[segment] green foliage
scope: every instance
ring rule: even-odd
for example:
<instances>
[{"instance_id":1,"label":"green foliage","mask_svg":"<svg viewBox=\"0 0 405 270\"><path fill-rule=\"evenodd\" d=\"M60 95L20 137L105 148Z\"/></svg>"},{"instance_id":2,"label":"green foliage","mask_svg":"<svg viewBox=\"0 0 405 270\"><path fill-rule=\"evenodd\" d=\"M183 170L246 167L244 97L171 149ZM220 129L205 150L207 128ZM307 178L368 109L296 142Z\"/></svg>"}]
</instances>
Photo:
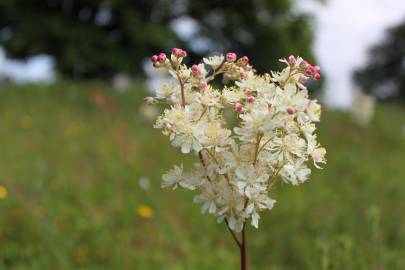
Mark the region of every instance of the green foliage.
<instances>
[{"instance_id":1,"label":"green foliage","mask_svg":"<svg viewBox=\"0 0 405 270\"><path fill-rule=\"evenodd\" d=\"M119 0L94 1L86 0L57 0L41 1L8 0L0 2L0 45L4 46L11 57L23 58L40 53L45 53L55 56L58 70L63 74L74 78L100 77L107 78L120 71L137 74L142 73L141 61L153 53L161 51L168 51L171 46L186 48L190 52L191 62L208 53L233 50L240 54L246 54L253 59L253 64L261 71L267 71L277 63L277 59L293 54L298 54L313 61L311 49L312 41L312 32L308 16L292 11L292 0L234 1L225 0L189 1L157 1L139 0L135 1ZM181 40L169 26L173 20L186 17L197 22L198 30L190 40ZM205 42L200 48L196 48L196 40Z\"/></svg>"},{"instance_id":2,"label":"green foliage","mask_svg":"<svg viewBox=\"0 0 405 270\"><path fill-rule=\"evenodd\" d=\"M355 74L355 79L362 88L363 91L377 97L382 100L391 100L395 99L405 102L405 21L403 23L388 30L387 35L381 43L372 47L369 53L369 59L367 64L363 68L358 70Z\"/></svg>"},{"instance_id":3,"label":"green foliage","mask_svg":"<svg viewBox=\"0 0 405 270\"><path fill-rule=\"evenodd\" d=\"M190 203L193 195L189 192L161 190L160 185L161 174L172 166L174 160L190 165L191 161L172 148L164 137L139 115L139 105L145 93L138 87L127 93L113 93L104 84L92 83L80 85L67 83L54 86L7 87L0 92L0 184L8 189L8 196L0 202L0 269L38 270L49 269L133 269L141 270L158 269L169 270L192 269L210 270L214 269L229 270L238 268L239 260L238 250L224 225L219 225L209 216L200 214L200 206ZM263 217L258 231L249 227L248 238L251 269L263 270L272 269L347 270L376 269L405 270L404 250L405 234L403 209L405 194L405 169L404 164L405 138L400 128L405 124L403 107L379 106L370 128L362 129L356 126L344 112L326 112L320 126L320 141L328 150L328 163L323 171L316 171L310 181L297 188L279 183L273 196L278 201L273 210ZM155 215L150 219L141 218L136 211L140 205L147 205L153 209ZM139 189L138 180L142 175L151 179L151 188L146 190Z\"/></svg>"}]
</instances>

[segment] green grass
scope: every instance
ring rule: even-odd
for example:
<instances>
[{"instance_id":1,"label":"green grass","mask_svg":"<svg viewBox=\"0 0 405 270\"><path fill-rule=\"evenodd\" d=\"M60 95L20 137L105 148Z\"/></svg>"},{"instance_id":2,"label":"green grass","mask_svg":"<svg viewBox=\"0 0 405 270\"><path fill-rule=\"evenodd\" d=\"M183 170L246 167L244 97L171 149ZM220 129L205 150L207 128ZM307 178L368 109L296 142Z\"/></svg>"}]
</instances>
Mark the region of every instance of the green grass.
<instances>
[{"instance_id":1,"label":"green grass","mask_svg":"<svg viewBox=\"0 0 405 270\"><path fill-rule=\"evenodd\" d=\"M64 83L53 86L41 86L7 87L0 90L0 184L8 190L7 198L0 200L0 269L140 269L179 270L238 269L239 261L238 251L224 225L216 223L213 217L200 214L200 206L192 203L193 192L162 190L160 186L160 175L176 163L191 164L193 158L187 158L171 147L166 137L140 116L139 109L144 94L139 86L127 93L114 93L106 86L97 83L79 84ZM328 162L324 170L316 171L310 181L298 187L280 184L272 195L277 201L275 208L263 216L259 230L249 228L248 235L250 268L257 270L300 269L369 270L405 270L405 135L400 131L405 123L405 109L386 105L378 107L370 128L363 129L356 126L348 115L342 112L325 112L319 131L321 143L328 149ZM141 204L153 208L153 218L143 219L136 211ZM151 179L151 189L142 191L137 182L142 175Z\"/></svg>"}]
</instances>

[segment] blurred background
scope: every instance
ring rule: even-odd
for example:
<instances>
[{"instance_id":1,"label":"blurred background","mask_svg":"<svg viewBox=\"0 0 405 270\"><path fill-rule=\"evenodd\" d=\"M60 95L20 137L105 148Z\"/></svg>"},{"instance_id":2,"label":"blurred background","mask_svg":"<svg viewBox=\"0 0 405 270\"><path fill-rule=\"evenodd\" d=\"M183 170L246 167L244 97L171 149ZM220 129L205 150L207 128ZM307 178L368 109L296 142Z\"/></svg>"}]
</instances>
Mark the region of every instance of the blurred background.
<instances>
[{"instance_id":1,"label":"blurred background","mask_svg":"<svg viewBox=\"0 0 405 270\"><path fill-rule=\"evenodd\" d=\"M322 80L310 86L313 93L325 106L319 129L320 142L327 148L328 163L323 170L315 172L310 181L298 188L280 184L273 195L278 202L275 208L262 218L259 230L249 228L249 258L252 269L272 270L291 269L404 270L405 263L405 2L401 0L256 0L252 1L208 0L201 1L179 0L103 0L0 0L0 269L208 269L239 269L239 253L224 225L217 225L213 217L200 214L200 206L192 203L193 192L161 190L161 175L175 163L192 164L193 159L182 155L151 125L159 111L143 104L143 98L167 78L154 72L148 60L150 55L174 47L185 48L189 53L188 63L195 63L204 55L234 51L239 55L247 55L260 73L279 68L278 59L292 54L301 56L322 67Z\"/></svg>"}]
</instances>

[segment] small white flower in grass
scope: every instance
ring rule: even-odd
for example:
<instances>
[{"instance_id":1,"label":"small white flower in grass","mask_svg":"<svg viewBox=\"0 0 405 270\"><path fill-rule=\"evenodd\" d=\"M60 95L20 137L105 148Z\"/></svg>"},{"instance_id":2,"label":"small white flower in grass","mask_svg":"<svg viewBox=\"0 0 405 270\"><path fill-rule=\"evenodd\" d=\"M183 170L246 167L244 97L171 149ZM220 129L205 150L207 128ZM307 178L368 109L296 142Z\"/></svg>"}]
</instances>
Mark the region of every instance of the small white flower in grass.
<instances>
[{"instance_id":1,"label":"small white flower in grass","mask_svg":"<svg viewBox=\"0 0 405 270\"><path fill-rule=\"evenodd\" d=\"M142 190L148 190L150 188L151 184L149 178L145 177L146 176L141 176L139 179L139 185Z\"/></svg>"},{"instance_id":2,"label":"small white flower in grass","mask_svg":"<svg viewBox=\"0 0 405 270\"><path fill-rule=\"evenodd\" d=\"M352 115L354 119L357 123L359 125L362 127L367 127L370 123L374 114L375 106L375 102L376 104L375 98L369 95L364 94L361 90L357 90L359 91L356 91L351 109Z\"/></svg>"}]
</instances>

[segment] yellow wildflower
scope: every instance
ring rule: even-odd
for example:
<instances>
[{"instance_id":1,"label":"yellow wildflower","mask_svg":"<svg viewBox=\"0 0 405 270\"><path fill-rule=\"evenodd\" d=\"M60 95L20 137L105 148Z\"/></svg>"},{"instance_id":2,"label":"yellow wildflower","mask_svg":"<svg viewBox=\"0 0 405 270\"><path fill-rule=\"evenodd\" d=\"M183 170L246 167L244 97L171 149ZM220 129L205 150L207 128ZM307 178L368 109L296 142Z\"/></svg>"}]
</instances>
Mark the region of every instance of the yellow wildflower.
<instances>
[{"instance_id":1,"label":"yellow wildflower","mask_svg":"<svg viewBox=\"0 0 405 270\"><path fill-rule=\"evenodd\" d=\"M5 199L7 197L7 193L8 193L6 188L4 186L0 185L0 200Z\"/></svg>"},{"instance_id":2,"label":"yellow wildflower","mask_svg":"<svg viewBox=\"0 0 405 270\"><path fill-rule=\"evenodd\" d=\"M138 215L143 218L147 219L152 218L154 214L152 209L148 206L144 205L142 205L138 207Z\"/></svg>"},{"instance_id":3,"label":"yellow wildflower","mask_svg":"<svg viewBox=\"0 0 405 270\"><path fill-rule=\"evenodd\" d=\"M20 118L20 124L23 129L31 129L32 127L32 118L29 116L27 115Z\"/></svg>"}]
</instances>

